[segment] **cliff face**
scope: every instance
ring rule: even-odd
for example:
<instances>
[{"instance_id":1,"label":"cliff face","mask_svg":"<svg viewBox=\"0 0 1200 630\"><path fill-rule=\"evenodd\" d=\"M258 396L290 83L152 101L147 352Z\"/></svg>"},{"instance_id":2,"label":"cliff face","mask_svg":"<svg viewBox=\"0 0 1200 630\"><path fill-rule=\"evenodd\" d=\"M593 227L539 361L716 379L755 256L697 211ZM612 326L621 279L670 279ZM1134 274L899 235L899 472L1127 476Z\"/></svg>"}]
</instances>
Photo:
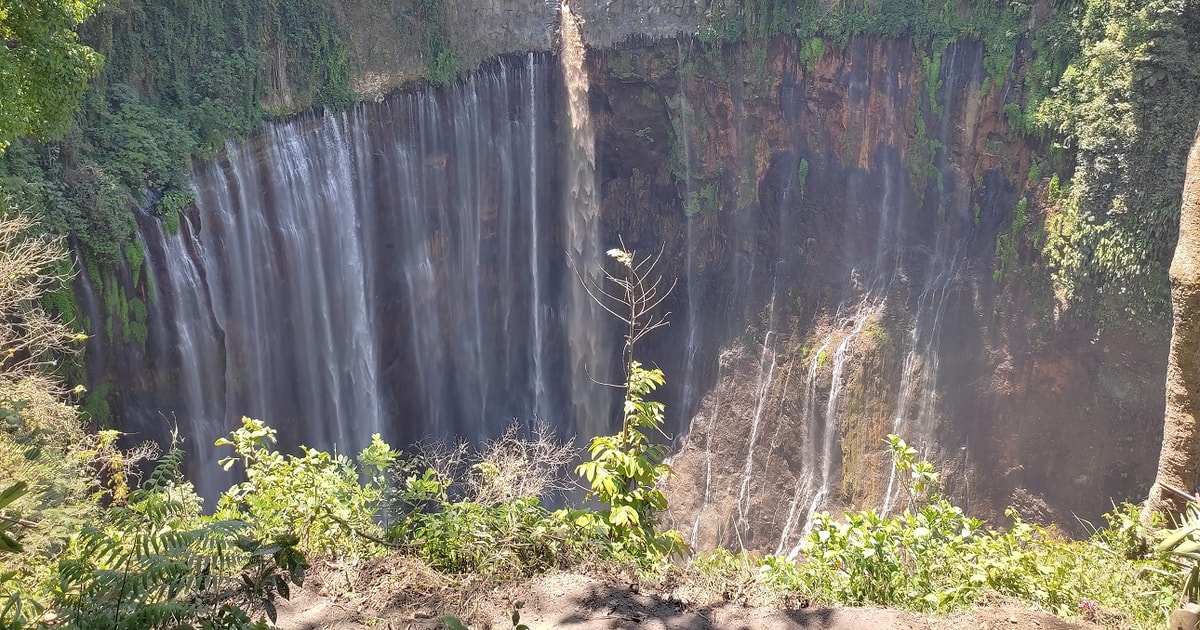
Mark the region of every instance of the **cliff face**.
<instances>
[{"instance_id":1,"label":"cliff face","mask_svg":"<svg viewBox=\"0 0 1200 630\"><path fill-rule=\"evenodd\" d=\"M481 63L498 55L554 49L559 39L559 2L521 0L333 0L334 12L345 38L352 74L351 87L361 94L375 98L401 86L427 77L429 50L419 33L427 30L431 11L442 21L439 46L454 51L462 68L476 68ZM604 48L633 38L660 39L692 34L705 22L710 6L706 0L671 0L665 3L654 0L579 0L570 3L579 18L584 41L589 47Z\"/></svg>"},{"instance_id":2,"label":"cliff face","mask_svg":"<svg viewBox=\"0 0 1200 630\"><path fill-rule=\"evenodd\" d=\"M116 381L114 404L126 424L153 434L165 415L188 423L202 465L213 461L206 447L245 413L281 426L283 443L355 449L375 430L396 444L452 434L484 439L513 419L547 418L567 434L610 430L611 405L581 402L579 379L613 380L580 364L581 349L616 335L582 326L567 257L583 231L600 246L664 252L664 275L680 279L669 302L671 326L646 340L638 358L664 367L675 479L669 484L673 523L699 548L721 544L788 553L813 511L859 506L898 510L904 498L885 451L885 435L899 433L946 473L947 492L975 514L997 516L1012 503L1028 518L1074 526L1073 514L1094 519L1115 500L1140 499L1150 479L1161 428L1166 330L1109 324L1099 332L1061 309L1038 250L1052 183L1033 158L1036 141L1010 128L1015 82L992 77L984 44L966 37L941 46L904 37L736 39L734 44L690 35L713 21L715 8L700 2L579 2L593 127L599 222L582 229L567 210L568 125L574 126L556 59L548 54L492 55L558 47L558 7L545 3L351 0L334 2L355 89L372 100L339 114L312 113L277 124L191 168L198 199L174 235L146 212L136 219L145 262L123 267L121 292L140 302L144 341L90 353L91 371ZM446 85L389 92L431 72L431 57L453 51L455 66L482 68ZM275 59L268 102L296 107L284 57ZM105 319L97 294L117 293L116 282L93 288L85 276L79 293L95 329ZM1022 39L1011 59L1014 77L1032 63L1031 47Z\"/></svg>"},{"instance_id":3,"label":"cliff face","mask_svg":"<svg viewBox=\"0 0 1200 630\"><path fill-rule=\"evenodd\" d=\"M689 41L598 54L592 104L601 121L597 140L607 232L645 252L663 246L672 275L683 281L674 298L672 328L641 351L666 369L679 440L670 495L674 522L700 548L723 543L786 553L794 546L812 509L901 505L900 482L891 477L884 436L899 432L946 473L947 490L974 512L997 516L1012 503L1028 517L1073 526L1071 514L1095 518L1115 500L1139 499L1151 476L1160 423L1164 340L1160 331L1132 331L1113 326L1093 338L1092 327L1060 316L1034 253L1022 249L1020 265L1001 253L1036 218L1046 182L1028 180L1031 147L1005 123L1003 90L984 90L983 50L964 40L942 52L937 76L927 76L929 53L906 40L860 38L805 64L793 38L784 38L762 50L731 46L711 56Z\"/></svg>"}]
</instances>

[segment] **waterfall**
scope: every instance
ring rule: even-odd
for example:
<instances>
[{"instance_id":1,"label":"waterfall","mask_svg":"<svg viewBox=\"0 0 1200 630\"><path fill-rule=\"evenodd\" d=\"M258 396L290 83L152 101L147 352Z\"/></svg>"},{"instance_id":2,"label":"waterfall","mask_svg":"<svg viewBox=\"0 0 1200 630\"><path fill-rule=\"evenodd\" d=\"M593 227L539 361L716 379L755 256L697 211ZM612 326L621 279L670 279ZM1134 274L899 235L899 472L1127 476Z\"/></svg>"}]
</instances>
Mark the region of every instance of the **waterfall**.
<instances>
[{"instance_id":1,"label":"waterfall","mask_svg":"<svg viewBox=\"0 0 1200 630\"><path fill-rule=\"evenodd\" d=\"M139 235L147 244L146 272L155 287L147 352L151 371L158 374L151 393L125 399L126 415L149 431L165 417L177 423L189 444L189 469L203 495L212 498L231 481L216 468L212 442L236 426L243 415L258 417L277 429L283 449L302 444L354 455L378 432L395 445L454 436L477 440L497 435L510 423L542 416L564 435L604 430L613 393L585 379L607 377L602 353L588 355L603 339L591 305L565 298L578 283L569 275L563 244L595 258L595 182L580 180L573 211L561 216L543 212L561 188L563 163L554 144L556 79L547 54L501 60L446 89L424 89L336 114L310 115L284 123L267 123L259 135L243 143L229 143L221 157L192 166L197 206L171 235L152 216L138 220ZM594 178L591 152L580 158ZM567 367L587 366L583 376Z\"/></svg>"},{"instance_id":2,"label":"waterfall","mask_svg":"<svg viewBox=\"0 0 1200 630\"><path fill-rule=\"evenodd\" d=\"M697 194L692 187L692 155L691 142L692 124L691 108L686 95L684 76L681 71L679 78L680 137L683 148L684 174L684 211L686 228L685 255L685 284L687 299L686 323L687 329L682 395L678 409L683 411L693 408L696 385L695 363L698 350L697 344L700 287L695 267L694 253L697 245L694 240L695 223L699 220L697 216L699 201L693 196ZM683 68L685 61L682 41L677 40L677 68Z\"/></svg>"},{"instance_id":3,"label":"waterfall","mask_svg":"<svg viewBox=\"0 0 1200 630\"><path fill-rule=\"evenodd\" d=\"M571 315L569 341L571 353L572 397L578 407L589 410L603 409L605 394L603 386L610 373L602 330L601 309L595 304L584 285L598 286L603 282L600 266L604 261L598 238L599 200L596 189L595 131L592 122L589 99L590 82L586 66L586 51L578 21L565 0L560 7L561 52L559 58L567 94L568 127L564 210L568 234L568 256L579 280L570 287ZM589 436L605 431L608 425L604 417L581 419L580 427Z\"/></svg>"},{"instance_id":4,"label":"waterfall","mask_svg":"<svg viewBox=\"0 0 1200 630\"><path fill-rule=\"evenodd\" d=\"M909 336L909 349L902 368L898 397L892 421L892 433L902 435L909 443L925 449L927 457L937 443L937 420L940 409L938 379L941 354L941 334L943 317L963 264L961 235L965 230L958 224L965 223L969 199L942 191L939 185L937 208L939 224L929 251L924 279L917 294L913 320ZM952 119L954 112L954 98L964 89L968 95L976 94L983 77L979 76L980 59L969 60L974 71L964 84L960 80L964 73L956 70L955 63L960 60L958 46L953 44L946 49L948 58L940 78L944 83L942 111L938 126L938 140L942 147L937 158L938 178L953 181L954 167L945 148L954 144L956 131ZM890 471L881 509L886 514L896 508L903 489L893 467Z\"/></svg>"},{"instance_id":5,"label":"waterfall","mask_svg":"<svg viewBox=\"0 0 1200 630\"><path fill-rule=\"evenodd\" d=\"M773 330L768 330L763 341L759 364L759 370L756 394L756 403L751 422L747 455L737 500L739 524L744 530L747 526L747 516L750 504L750 496L749 492L752 476L755 449L758 443L761 421L769 396L776 365L775 334ZM769 311L768 322L773 321L774 310L777 291L773 289Z\"/></svg>"},{"instance_id":6,"label":"waterfall","mask_svg":"<svg viewBox=\"0 0 1200 630\"><path fill-rule=\"evenodd\" d=\"M768 161L738 168L736 204L715 217L726 256L719 282L687 302L689 323L715 300L728 314L748 306L744 321L726 338L732 349L722 353L714 392L693 392L703 400L674 464L696 478L679 484L680 520L692 526L691 542L699 547L742 542L751 549L793 555L817 511L869 507L895 511L898 492L883 442L874 436L894 431L934 458L946 447L942 334L971 275L972 205L980 194L979 184L954 148L975 146L968 123L980 116L981 55L979 46L954 44L945 52L933 116L908 109L923 96L903 78L912 74L912 49L858 38L848 46L835 79L843 81L841 102L831 97L829 113L859 126L824 139L842 143L834 165L814 142L831 120L784 60L778 92L782 116L765 126L778 138L782 130L792 137L774 141ZM723 168L743 151L737 143L762 137L754 119L741 115L743 82L734 81L715 100L729 115L719 132L735 146L725 149ZM903 131L915 115L928 117L929 137L910 138ZM802 155L810 158L800 177L811 192L793 197L790 183ZM688 295L714 275L706 270L694 281L692 258L680 258L688 273ZM750 281L756 266L769 270L772 285ZM691 347L676 358L679 368L690 372ZM745 185L743 173L757 173L756 189ZM690 250L696 238L690 228L685 236ZM737 540L721 527L737 525ZM681 332L674 342L684 349L686 337ZM680 102L697 92L681 91ZM788 389L793 369L797 386Z\"/></svg>"},{"instance_id":7,"label":"waterfall","mask_svg":"<svg viewBox=\"0 0 1200 630\"><path fill-rule=\"evenodd\" d=\"M704 433L705 437L702 449L704 460L704 482L700 500L691 529L691 536L689 540L693 543L697 540L702 516L704 515L712 492L713 468L713 448L712 437L718 422L721 409L720 390L715 393L715 399L707 427ZM698 422L699 418L692 420Z\"/></svg>"},{"instance_id":8,"label":"waterfall","mask_svg":"<svg viewBox=\"0 0 1200 630\"><path fill-rule=\"evenodd\" d=\"M533 359L535 390L535 405L534 414L536 418L544 418L549 410L545 408L548 388L545 366L545 340L542 323L544 306L542 299L541 280L542 274L539 269L542 259L539 246L540 242L539 199L536 194L530 194L528 200L530 226L529 231L530 252L529 261L529 274L531 279L532 297L531 315L534 334L533 345ZM538 151L538 95L536 83L530 80L528 87L527 129L529 136L528 146L529 152L528 186L530 191L538 191ZM526 69L530 76L534 76L537 62L537 55L531 51L527 56Z\"/></svg>"},{"instance_id":9,"label":"waterfall","mask_svg":"<svg viewBox=\"0 0 1200 630\"><path fill-rule=\"evenodd\" d=\"M168 316L151 318L150 336L156 340L174 339L175 344L166 349L168 365L177 366L178 404L170 408L171 420L182 425L184 445L196 463L216 463L212 442L224 432L224 344L220 342L223 334L216 324L201 270L195 263L202 258L190 222L184 217L176 234L166 235L157 221L143 216L139 221L140 236L146 243L144 265L148 277L155 278L160 312ZM217 467L212 465L200 467L192 465L192 480L199 489L217 488L220 480ZM150 247L151 242L161 247Z\"/></svg>"},{"instance_id":10,"label":"waterfall","mask_svg":"<svg viewBox=\"0 0 1200 630\"><path fill-rule=\"evenodd\" d=\"M802 424L804 432L804 461L811 463L818 462L829 455L819 446L824 442L816 438L823 428L819 423L817 399L818 376L828 349L833 342L833 334L831 333L813 355L808 367L805 383ZM775 554L783 554L797 528L799 513L797 509L805 498L809 500L811 506L815 506L823 488L816 487L817 478L811 466L802 472L795 487L779 542ZM806 512L804 525L811 521L812 507Z\"/></svg>"},{"instance_id":11,"label":"waterfall","mask_svg":"<svg viewBox=\"0 0 1200 630\"><path fill-rule=\"evenodd\" d=\"M895 333L886 401L871 411L872 429L901 431L912 444L932 444L943 409L939 391L941 331L965 266L957 218L962 191L919 197L892 139L851 147L853 132L844 134L845 164L823 158L803 122L820 109L797 84L778 91L798 100L771 126L757 119L760 104L740 79L705 96L701 78L672 85L664 101L683 153L683 182L662 171L654 190L674 189L688 209L702 182L712 186L721 211L701 216L629 220L620 208L600 221L600 176L625 167L597 157L597 138L618 108L590 111L588 66L578 21L565 3L560 9L561 55L531 53L502 58L444 88L422 88L338 113L315 113L265 125L259 134L191 167L197 203L170 234L149 214L137 220L153 291L147 348L148 394L123 385L121 405L136 424L178 422L190 445L192 475L208 498L230 480L214 469L212 443L248 414L277 427L282 448L306 445L353 455L377 432L396 446L431 438L486 439L514 421L548 420L562 435L590 436L609 431L618 392L601 384L617 381L612 329L581 283L598 281L604 252L626 228L644 245L666 241L672 273L683 275L680 323L644 348L647 360L662 361L678 377L667 394L695 418L678 422L696 452L694 510L679 518L696 538L735 524L752 544L790 551L815 511L843 506L842 459L860 444L841 441L863 393L855 360L869 351L876 328ZM866 128L904 129L911 89L898 77L846 72L847 119ZM944 147L956 144L952 97L965 86L946 79L942 121L929 127ZM893 508L896 483L887 488L859 494ZM953 183L956 169L944 148L936 154L936 167ZM814 168L806 194L796 179L805 154ZM950 49L943 73L971 61ZM944 204L953 210L933 220L929 209ZM706 107L703 126L693 119L692 106Z\"/></svg>"},{"instance_id":12,"label":"waterfall","mask_svg":"<svg viewBox=\"0 0 1200 630\"><path fill-rule=\"evenodd\" d=\"M82 305L86 324L86 329L92 333L88 337L85 357L91 372L96 373L103 373L106 362L105 346L96 331L101 330L103 318L100 301L91 277L82 263L85 259L77 244L72 244L72 254L76 268L85 269L75 275L75 280L77 301Z\"/></svg>"}]
</instances>

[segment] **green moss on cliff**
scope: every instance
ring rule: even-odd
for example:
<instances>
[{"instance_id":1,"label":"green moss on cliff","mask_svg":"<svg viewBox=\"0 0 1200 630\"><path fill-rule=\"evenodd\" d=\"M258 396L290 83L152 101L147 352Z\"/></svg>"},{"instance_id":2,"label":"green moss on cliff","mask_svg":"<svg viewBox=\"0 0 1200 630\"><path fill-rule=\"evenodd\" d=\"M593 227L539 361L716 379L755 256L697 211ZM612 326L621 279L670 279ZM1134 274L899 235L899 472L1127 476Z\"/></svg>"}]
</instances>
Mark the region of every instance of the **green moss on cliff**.
<instances>
[{"instance_id":1,"label":"green moss on cliff","mask_svg":"<svg viewBox=\"0 0 1200 630\"><path fill-rule=\"evenodd\" d=\"M142 205L160 218L167 233L178 231L179 214L193 202L186 165L193 155L208 156L222 149L227 138L257 130L267 112L284 113L315 106L338 109L352 105L356 96L349 91L349 64L330 0L192 2L188 0L138 0L107 4L81 28L81 39L104 55L106 66L88 88L74 127L61 140L47 145L18 141L0 159L0 187L23 210L37 214L43 230L75 239L94 283L101 290L108 319L102 323L109 337L146 343L146 313L140 299L125 295L125 288L137 289L141 284L144 253L135 238L134 208ZM55 298L55 307L66 316L70 301ZM128 263L129 277L121 279L122 259Z\"/></svg>"},{"instance_id":2,"label":"green moss on cliff","mask_svg":"<svg viewBox=\"0 0 1200 630\"><path fill-rule=\"evenodd\" d=\"M1188 0L1088 0L1059 7L1027 0L1005 3L976 0L952 4L930 0L870 0L860 3L791 3L780 0L717 1L697 37L712 55L729 50L733 41L764 49L768 37L794 34L799 40L800 62L811 72L829 44L845 48L853 36L911 37L922 57L929 117L939 117L940 53L955 39L980 41L984 46L982 97L998 94L1010 131L1040 139L1037 174L1031 173L1030 187L1038 186L1042 167L1058 172L1064 193L1050 213L1039 213L1039 229L1027 232L1046 235L1040 252L1051 271L1060 302L1086 318L1101 322L1134 315L1142 322L1161 318L1167 310L1166 268L1175 243L1184 159L1200 110L1200 13ZM931 163L938 149L924 131L925 122L919 114L913 122L917 136L909 166L914 186L919 192L936 172ZM1017 242L998 242L1006 261L997 268L998 280L1014 263Z\"/></svg>"},{"instance_id":3,"label":"green moss on cliff","mask_svg":"<svg viewBox=\"0 0 1200 630\"><path fill-rule=\"evenodd\" d=\"M1169 308L1166 272L1175 243L1186 153L1200 112L1200 17L1183 2L1171 0L1088 0L1074 19L1080 42L1054 93L1039 102L1033 120L1075 158L1060 167L1066 191L1048 219L1044 254L1052 269L1060 301L1086 306L1086 313L1104 320L1135 315L1139 320L1164 318Z\"/></svg>"}]
</instances>

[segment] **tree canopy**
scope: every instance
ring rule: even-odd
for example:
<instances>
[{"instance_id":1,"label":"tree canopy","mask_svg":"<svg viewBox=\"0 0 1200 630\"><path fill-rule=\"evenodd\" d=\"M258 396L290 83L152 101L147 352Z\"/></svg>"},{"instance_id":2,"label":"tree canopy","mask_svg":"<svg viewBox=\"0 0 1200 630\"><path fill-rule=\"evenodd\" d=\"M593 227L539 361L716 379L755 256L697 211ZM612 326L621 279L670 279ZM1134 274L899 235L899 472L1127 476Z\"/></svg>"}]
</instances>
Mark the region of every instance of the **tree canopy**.
<instances>
[{"instance_id":1,"label":"tree canopy","mask_svg":"<svg viewBox=\"0 0 1200 630\"><path fill-rule=\"evenodd\" d=\"M75 28L96 10L100 0L0 0L0 153L13 140L22 136L52 137L63 133L68 127L89 80L100 68L102 61L100 54L79 42Z\"/></svg>"}]
</instances>

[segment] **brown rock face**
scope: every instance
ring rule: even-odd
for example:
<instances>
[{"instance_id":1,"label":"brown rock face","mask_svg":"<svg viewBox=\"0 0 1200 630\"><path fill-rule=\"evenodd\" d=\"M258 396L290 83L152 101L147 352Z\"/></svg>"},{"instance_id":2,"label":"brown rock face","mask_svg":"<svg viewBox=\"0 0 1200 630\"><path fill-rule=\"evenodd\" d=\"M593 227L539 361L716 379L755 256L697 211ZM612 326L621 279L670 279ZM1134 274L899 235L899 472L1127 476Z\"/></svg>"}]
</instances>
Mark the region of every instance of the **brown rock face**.
<instances>
[{"instance_id":1,"label":"brown rock face","mask_svg":"<svg viewBox=\"0 0 1200 630\"><path fill-rule=\"evenodd\" d=\"M995 516L1013 502L1032 507L1032 517L1076 527L1072 514L1094 519L1115 500L1137 499L1153 471L1146 455L1154 450L1164 344L1156 331L1082 332L1055 310L1046 279L1014 218L1018 211L1038 216L1037 184L1026 183L1031 155L1022 137L1006 129L1003 88L985 88L981 46L962 41L945 49L934 90L921 60L932 54L906 40L859 39L806 65L791 38L762 47L731 47L709 54L698 44L682 42L594 54L592 108L597 117L597 151L606 235L621 235L635 250L664 248L681 285L674 295L672 328L644 346L641 355L666 369L678 454L672 459L678 475L669 485L674 525L700 548L723 544L786 553L795 546L812 511L858 506L896 510L902 505L899 481L893 478L884 438L889 432L902 435L945 473L949 493L974 513ZM1015 262L999 255L998 237L1016 241Z\"/></svg>"}]
</instances>

